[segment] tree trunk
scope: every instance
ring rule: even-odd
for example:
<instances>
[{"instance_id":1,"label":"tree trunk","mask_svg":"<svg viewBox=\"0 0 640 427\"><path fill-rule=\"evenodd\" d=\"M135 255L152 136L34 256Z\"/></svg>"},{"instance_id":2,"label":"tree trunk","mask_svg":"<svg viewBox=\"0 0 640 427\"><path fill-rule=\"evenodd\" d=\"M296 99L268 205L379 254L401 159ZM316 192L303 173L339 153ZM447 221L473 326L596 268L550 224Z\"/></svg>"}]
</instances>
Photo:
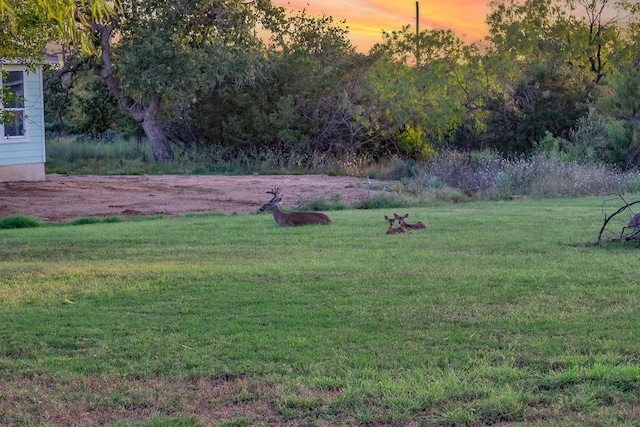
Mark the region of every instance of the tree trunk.
<instances>
[{"instance_id":1,"label":"tree trunk","mask_svg":"<svg viewBox=\"0 0 640 427\"><path fill-rule=\"evenodd\" d=\"M125 95L122 90L118 78L113 74L111 50L111 37L114 29L115 21L105 26L92 21L91 28L99 34L101 51L99 63L95 64L95 73L103 79L112 95L118 100L120 107L130 115L134 120L140 124L151 144L156 162L171 163L176 159L158 120L158 116L162 102L162 95L156 95L146 106L137 100Z\"/></svg>"},{"instance_id":2,"label":"tree trunk","mask_svg":"<svg viewBox=\"0 0 640 427\"><path fill-rule=\"evenodd\" d=\"M172 163L175 159L174 154L168 142L159 122L158 122L156 117L147 117L140 123L151 144L154 156L156 162L167 163Z\"/></svg>"},{"instance_id":3,"label":"tree trunk","mask_svg":"<svg viewBox=\"0 0 640 427\"><path fill-rule=\"evenodd\" d=\"M155 161L163 163L172 163L175 159L174 154L158 119L159 112L162 102L162 97L157 96L146 106L121 96L118 100L121 107L125 111L140 125L151 144Z\"/></svg>"},{"instance_id":4,"label":"tree trunk","mask_svg":"<svg viewBox=\"0 0 640 427\"><path fill-rule=\"evenodd\" d=\"M147 107L139 107L136 111L130 110L130 114L139 122L151 144L155 161L165 163L172 163L175 159L174 154L168 142L165 134L157 118L162 102L162 97L156 96Z\"/></svg>"}]
</instances>

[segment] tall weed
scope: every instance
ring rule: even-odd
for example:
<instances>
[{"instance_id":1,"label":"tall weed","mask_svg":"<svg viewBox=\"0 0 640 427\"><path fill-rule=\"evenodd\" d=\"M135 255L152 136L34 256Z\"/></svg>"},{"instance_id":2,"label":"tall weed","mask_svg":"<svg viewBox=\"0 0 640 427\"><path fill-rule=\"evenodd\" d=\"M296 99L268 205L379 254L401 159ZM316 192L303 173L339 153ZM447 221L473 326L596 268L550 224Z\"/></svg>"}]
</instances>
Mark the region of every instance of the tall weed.
<instances>
[{"instance_id":1,"label":"tall weed","mask_svg":"<svg viewBox=\"0 0 640 427\"><path fill-rule=\"evenodd\" d=\"M455 152L444 152L436 159L421 169L417 177L407 179L406 186L416 192L427 193L448 188L456 190L471 198L482 199L502 199L517 195L525 195L535 197L572 197L620 192L620 193L636 191L640 182L640 174L636 171L622 172L610 166L599 164L582 164L574 162L566 162L540 155L527 159L507 159L495 154L486 154L474 157L470 154Z\"/></svg>"}]
</instances>

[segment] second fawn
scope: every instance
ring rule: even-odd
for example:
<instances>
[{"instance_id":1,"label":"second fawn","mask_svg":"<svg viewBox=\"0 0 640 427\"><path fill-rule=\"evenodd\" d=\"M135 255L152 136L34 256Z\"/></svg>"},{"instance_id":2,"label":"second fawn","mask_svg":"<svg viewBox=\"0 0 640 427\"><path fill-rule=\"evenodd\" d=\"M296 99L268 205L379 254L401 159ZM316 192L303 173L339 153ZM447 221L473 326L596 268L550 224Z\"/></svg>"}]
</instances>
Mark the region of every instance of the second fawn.
<instances>
[{"instance_id":1,"label":"second fawn","mask_svg":"<svg viewBox=\"0 0 640 427\"><path fill-rule=\"evenodd\" d=\"M394 219L398 221L400 225L400 227L408 229L426 229L427 227L423 222L419 221L415 223L411 224L406 222L406 218L410 215L408 213L403 216L400 216L395 213L394 214Z\"/></svg>"},{"instance_id":2,"label":"second fawn","mask_svg":"<svg viewBox=\"0 0 640 427\"><path fill-rule=\"evenodd\" d=\"M313 224L318 224L325 225L331 222L330 218L325 214L317 212L297 212L285 213L280 210L278 206L282 199L281 197L278 197L281 190L280 188L275 188L270 191L267 191L268 194L272 194L273 196L272 200L265 204L260 209L260 211L271 211L275 220L280 226L299 226Z\"/></svg>"},{"instance_id":3,"label":"second fawn","mask_svg":"<svg viewBox=\"0 0 640 427\"><path fill-rule=\"evenodd\" d=\"M393 226L396 220L395 218L390 218L386 215L383 217L388 221L389 225L389 227L386 232L386 234L393 234L406 233L408 229L401 227L393 228Z\"/></svg>"}]
</instances>

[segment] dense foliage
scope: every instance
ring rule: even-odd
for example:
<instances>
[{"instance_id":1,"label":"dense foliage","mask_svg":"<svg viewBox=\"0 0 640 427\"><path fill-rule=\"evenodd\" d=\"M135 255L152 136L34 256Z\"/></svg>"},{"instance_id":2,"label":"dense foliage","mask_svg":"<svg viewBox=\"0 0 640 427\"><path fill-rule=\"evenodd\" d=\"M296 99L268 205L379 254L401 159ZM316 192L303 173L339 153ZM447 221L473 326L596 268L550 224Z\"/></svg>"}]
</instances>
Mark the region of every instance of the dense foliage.
<instances>
[{"instance_id":1,"label":"dense foliage","mask_svg":"<svg viewBox=\"0 0 640 427\"><path fill-rule=\"evenodd\" d=\"M550 154L569 161L610 163L624 168L637 167L640 161L639 115L640 85L640 6L637 2L604 0L493 0L488 17L489 33L484 42L468 45L450 30L428 29L415 34L409 26L382 34L381 41L366 54L358 53L350 43L344 22L335 22L332 17L289 14L265 1L249 2L233 1L221 6L216 2L184 0L173 2L126 0L109 14L93 14L91 7L78 3L87 34L95 36L89 49L79 49L80 43L65 45L65 66L49 71L46 123L57 132L100 134L111 131L149 137L156 160L170 162L175 158L170 141L185 149L235 158L238 154L257 158L274 153L306 165L321 156L380 159L395 155L427 161L444 149L497 151L511 157ZM79 40L68 35L65 40Z\"/></svg>"}]
</instances>

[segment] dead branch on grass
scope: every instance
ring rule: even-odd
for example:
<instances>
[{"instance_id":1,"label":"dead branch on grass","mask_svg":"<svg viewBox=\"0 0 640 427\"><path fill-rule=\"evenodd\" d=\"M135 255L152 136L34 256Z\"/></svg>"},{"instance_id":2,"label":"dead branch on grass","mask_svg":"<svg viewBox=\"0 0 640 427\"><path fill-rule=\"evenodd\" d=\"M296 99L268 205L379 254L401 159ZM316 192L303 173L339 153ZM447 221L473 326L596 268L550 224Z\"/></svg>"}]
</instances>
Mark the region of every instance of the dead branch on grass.
<instances>
[{"instance_id":1,"label":"dead branch on grass","mask_svg":"<svg viewBox=\"0 0 640 427\"><path fill-rule=\"evenodd\" d=\"M608 239L610 242L621 241L640 240L640 214L634 212L632 206L640 203L640 200L627 202L623 196L619 194L612 194L610 198L604 198L602 207L604 216L604 220L598 236L597 242L601 243L604 234L615 236ZM613 213L608 215L605 210L607 203L617 199L621 200L623 204ZM618 234L617 229L621 229ZM626 217L630 220L625 221ZM621 226L619 224L627 224Z\"/></svg>"}]
</instances>

